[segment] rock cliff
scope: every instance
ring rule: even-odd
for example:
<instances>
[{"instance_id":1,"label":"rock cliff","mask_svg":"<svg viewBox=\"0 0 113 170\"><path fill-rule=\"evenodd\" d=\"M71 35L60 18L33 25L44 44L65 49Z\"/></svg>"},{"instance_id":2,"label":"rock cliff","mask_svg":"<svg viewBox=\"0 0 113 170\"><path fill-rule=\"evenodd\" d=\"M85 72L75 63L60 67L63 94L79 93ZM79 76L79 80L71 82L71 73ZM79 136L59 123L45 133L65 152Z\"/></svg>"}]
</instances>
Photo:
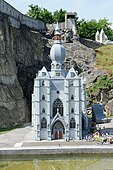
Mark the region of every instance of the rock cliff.
<instances>
[{"instance_id":1,"label":"rock cliff","mask_svg":"<svg viewBox=\"0 0 113 170\"><path fill-rule=\"evenodd\" d=\"M46 43L42 35L35 31L35 32L31 30L27 27L24 25L20 25L20 28L15 28L11 26L9 18L7 15L0 13L0 128L4 128L14 126L30 120L30 103L33 84L33 80L37 71L46 63L47 67L50 61L48 57L44 57L45 53L44 52L46 48L45 45Z\"/></svg>"}]
</instances>

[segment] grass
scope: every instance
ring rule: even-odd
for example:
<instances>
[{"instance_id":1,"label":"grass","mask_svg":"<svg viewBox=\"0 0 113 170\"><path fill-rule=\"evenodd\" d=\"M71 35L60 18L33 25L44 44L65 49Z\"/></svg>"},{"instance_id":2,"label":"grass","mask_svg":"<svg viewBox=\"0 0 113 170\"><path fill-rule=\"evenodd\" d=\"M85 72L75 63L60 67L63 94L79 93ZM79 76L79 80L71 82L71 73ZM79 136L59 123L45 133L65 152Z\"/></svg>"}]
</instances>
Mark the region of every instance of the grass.
<instances>
[{"instance_id":1,"label":"grass","mask_svg":"<svg viewBox=\"0 0 113 170\"><path fill-rule=\"evenodd\" d=\"M96 50L96 65L98 69L102 69L106 71L106 73L107 73L111 76L113 76L113 45L105 45L107 46L103 46L97 49Z\"/></svg>"}]
</instances>

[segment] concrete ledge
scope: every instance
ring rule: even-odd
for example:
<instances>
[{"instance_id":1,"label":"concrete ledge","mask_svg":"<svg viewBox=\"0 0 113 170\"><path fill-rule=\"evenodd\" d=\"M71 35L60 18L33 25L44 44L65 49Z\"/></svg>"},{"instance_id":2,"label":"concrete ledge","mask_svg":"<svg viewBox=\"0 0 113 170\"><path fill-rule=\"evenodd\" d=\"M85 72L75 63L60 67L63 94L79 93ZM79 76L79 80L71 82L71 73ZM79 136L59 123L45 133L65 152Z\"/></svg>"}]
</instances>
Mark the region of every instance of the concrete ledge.
<instances>
[{"instance_id":1,"label":"concrete ledge","mask_svg":"<svg viewBox=\"0 0 113 170\"><path fill-rule=\"evenodd\" d=\"M8 158L30 158L32 156L46 156L50 155L49 156L53 155L57 156L55 155L65 155L88 154L113 154L113 147L111 146L81 146L61 147L63 146L55 147L50 147L46 146L44 147L31 147L27 148L29 147L23 148L4 148L0 149L0 159L6 158L10 159Z\"/></svg>"}]
</instances>

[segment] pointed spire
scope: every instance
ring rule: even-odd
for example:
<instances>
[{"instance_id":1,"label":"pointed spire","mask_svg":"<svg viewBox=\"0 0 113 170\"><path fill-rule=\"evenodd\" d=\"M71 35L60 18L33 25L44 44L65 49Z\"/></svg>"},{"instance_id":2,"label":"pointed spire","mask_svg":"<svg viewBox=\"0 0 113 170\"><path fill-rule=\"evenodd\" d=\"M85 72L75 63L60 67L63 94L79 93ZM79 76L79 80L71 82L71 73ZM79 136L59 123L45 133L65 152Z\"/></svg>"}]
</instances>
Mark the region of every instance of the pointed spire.
<instances>
[{"instance_id":1,"label":"pointed spire","mask_svg":"<svg viewBox=\"0 0 113 170\"><path fill-rule=\"evenodd\" d=\"M55 29L55 34L53 35L61 35L60 30L58 23L58 21Z\"/></svg>"},{"instance_id":2,"label":"pointed spire","mask_svg":"<svg viewBox=\"0 0 113 170\"><path fill-rule=\"evenodd\" d=\"M102 28L101 33L101 34L105 32L104 31Z\"/></svg>"},{"instance_id":3,"label":"pointed spire","mask_svg":"<svg viewBox=\"0 0 113 170\"><path fill-rule=\"evenodd\" d=\"M96 35L99 35L99 31L97 29Z\"/></svg>"}]
</instances>

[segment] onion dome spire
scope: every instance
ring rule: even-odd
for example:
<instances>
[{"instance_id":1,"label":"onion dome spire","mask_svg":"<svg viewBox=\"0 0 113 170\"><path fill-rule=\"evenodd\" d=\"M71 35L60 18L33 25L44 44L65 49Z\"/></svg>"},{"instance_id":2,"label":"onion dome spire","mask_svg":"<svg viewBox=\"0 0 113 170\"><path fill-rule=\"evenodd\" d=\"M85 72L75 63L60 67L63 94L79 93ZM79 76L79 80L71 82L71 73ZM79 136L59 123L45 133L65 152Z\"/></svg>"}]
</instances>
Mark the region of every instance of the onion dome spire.
<instances>
[{"instance_id":1,"label":"onion dome spire","mask_svg":"<svg viewBox=\"0 0 113 170\"><path fill-rule=\"evenodd\" d=\"M53 63L54 62L58 64L59 62L59 64L63 64L64 63L65 55L65 49L61 42L61 34L60 29L58 23L57 24L55 29L54 40L54 44L51 49L50 53L50 57Z\"/></svg>"}]
</instances>

